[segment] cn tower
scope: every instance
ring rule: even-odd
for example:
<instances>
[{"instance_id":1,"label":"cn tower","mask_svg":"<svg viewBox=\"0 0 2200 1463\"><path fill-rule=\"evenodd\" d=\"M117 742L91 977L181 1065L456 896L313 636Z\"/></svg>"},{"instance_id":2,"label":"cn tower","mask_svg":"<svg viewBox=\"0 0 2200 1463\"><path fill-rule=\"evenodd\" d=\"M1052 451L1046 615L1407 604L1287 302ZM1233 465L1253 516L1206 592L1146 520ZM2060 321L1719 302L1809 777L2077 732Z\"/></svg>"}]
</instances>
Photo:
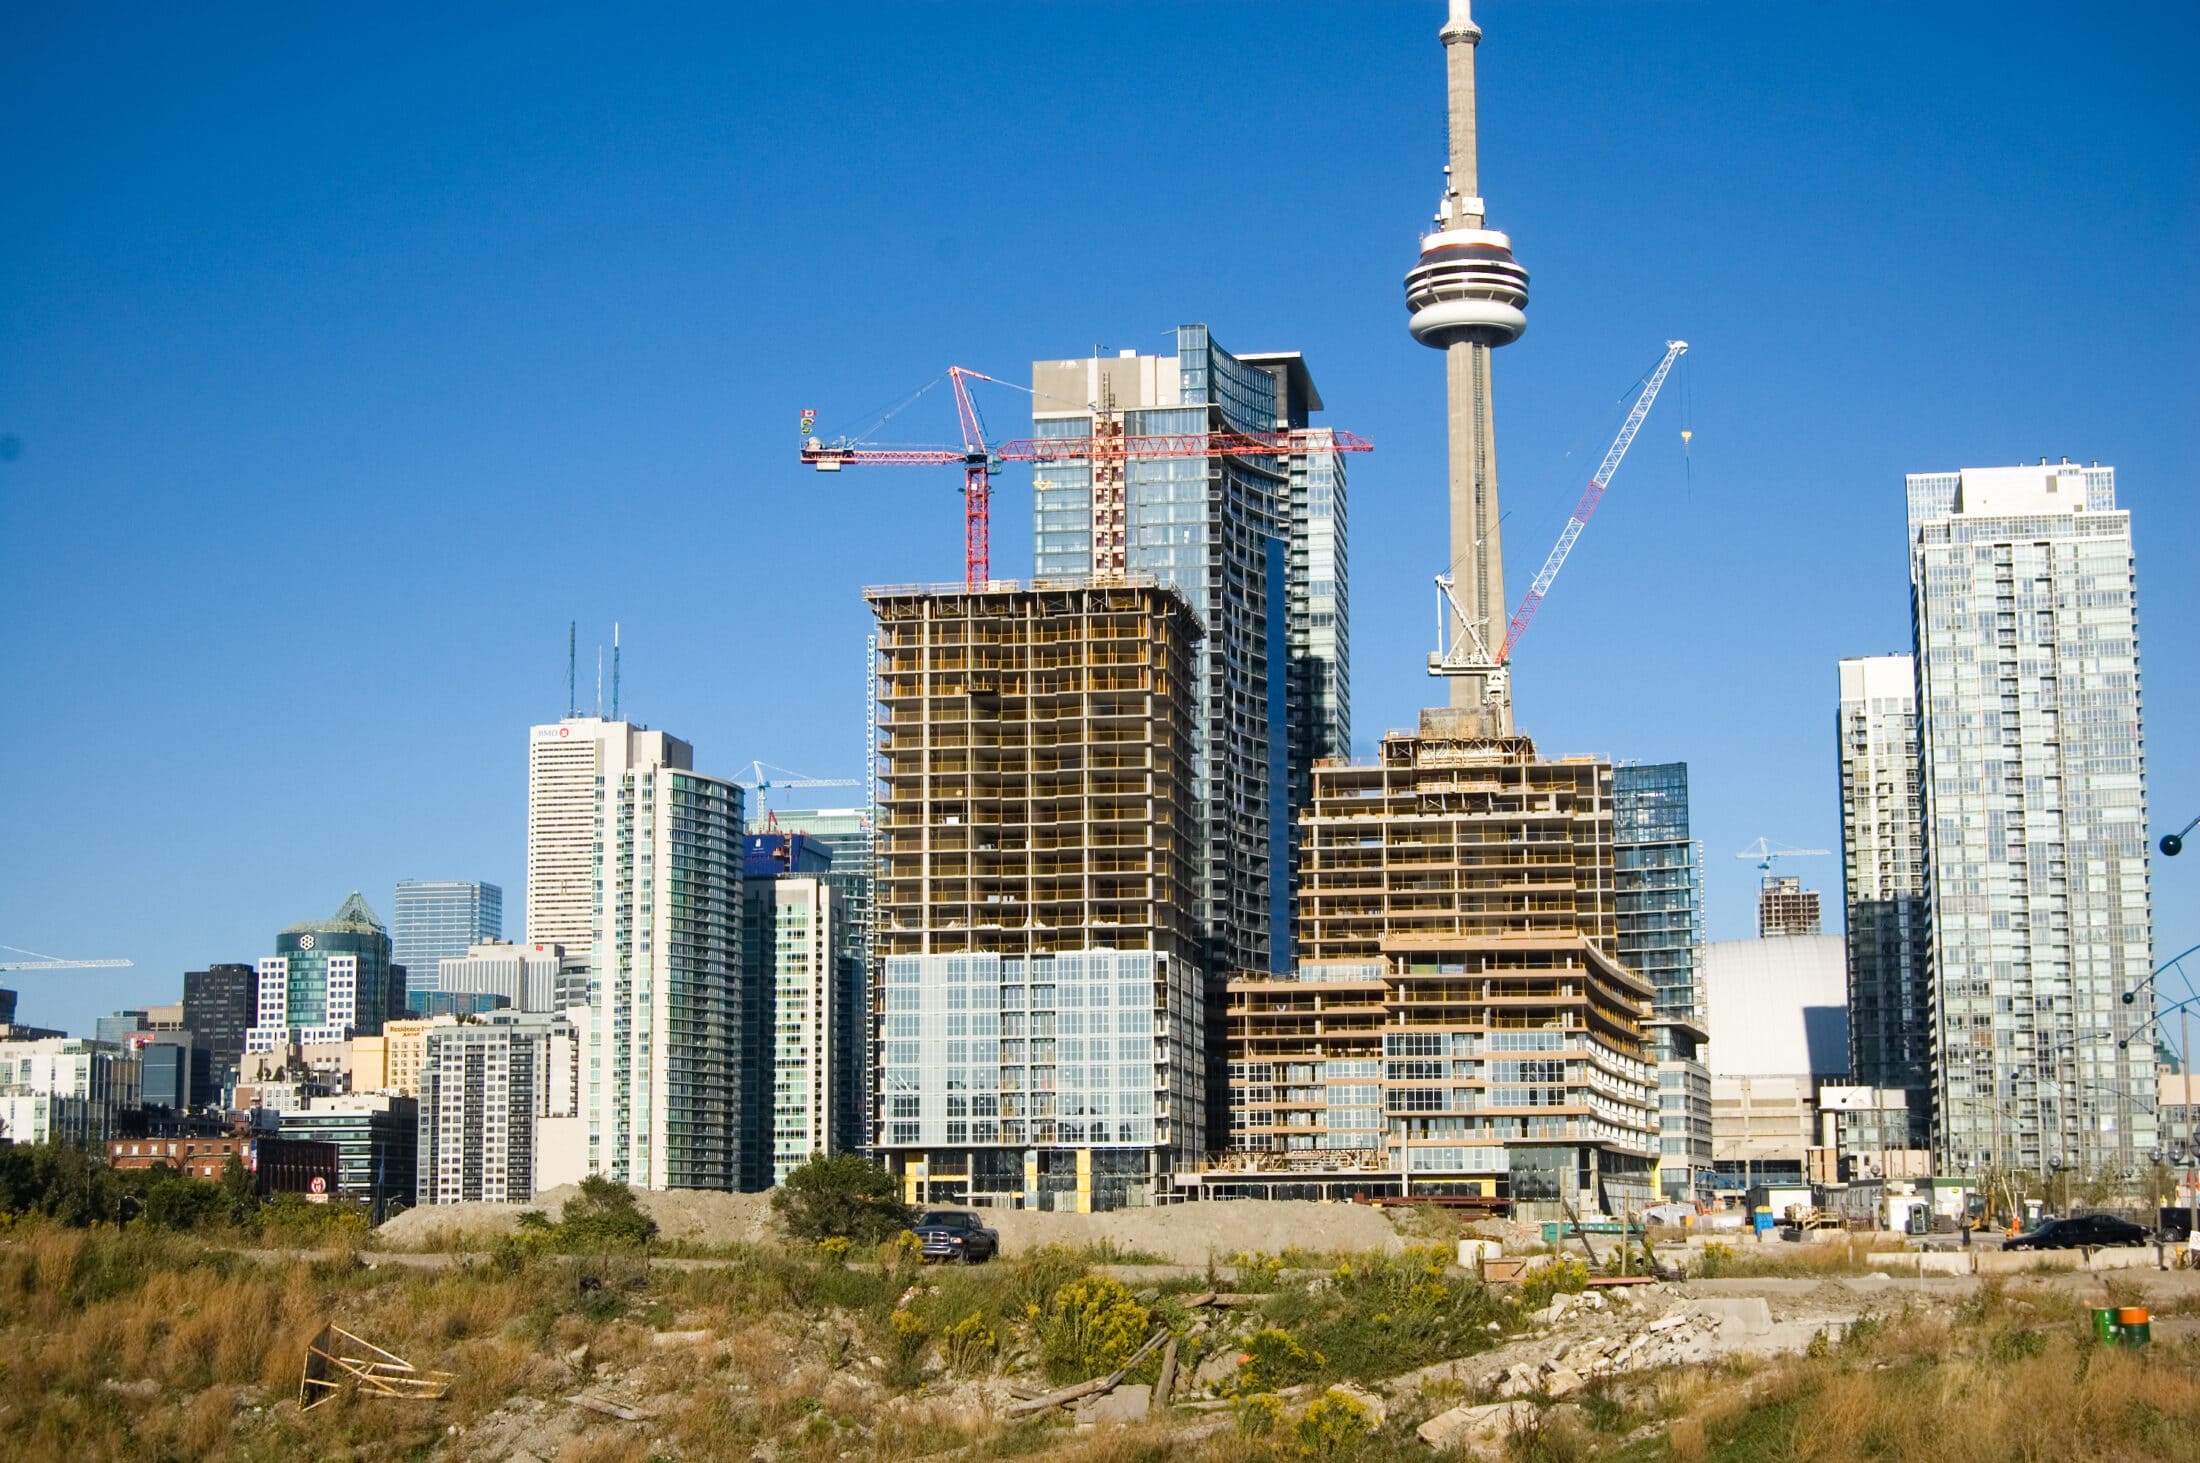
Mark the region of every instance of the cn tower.
<instances>
[{"instance_id":1,"label":"cn tower","mask_svg":"<svg viewBox=\"0 0 2200 1463\"><path fill-rule=\"evenodd\" d=\"M1450 0L1449 16L1440 34L1447 69L1449 166L1434 229L1422 239L1419 261L1404 278L1411 333L1418 342L1446 352L1450 554L1449 572L1439 578L1446 647L1430 657L1430 672L1451 679L1451 704L1480 736L1511 736L1513 729L1508 672L1497 659L1506 620L1491 387L1491 351L1518 339L1526 327L1527 273L1514 259L1508 235L1486 227L1477 169L1475 58L1482 32L1471 19L1470 0Z\"/></svg>"}]
</instances>

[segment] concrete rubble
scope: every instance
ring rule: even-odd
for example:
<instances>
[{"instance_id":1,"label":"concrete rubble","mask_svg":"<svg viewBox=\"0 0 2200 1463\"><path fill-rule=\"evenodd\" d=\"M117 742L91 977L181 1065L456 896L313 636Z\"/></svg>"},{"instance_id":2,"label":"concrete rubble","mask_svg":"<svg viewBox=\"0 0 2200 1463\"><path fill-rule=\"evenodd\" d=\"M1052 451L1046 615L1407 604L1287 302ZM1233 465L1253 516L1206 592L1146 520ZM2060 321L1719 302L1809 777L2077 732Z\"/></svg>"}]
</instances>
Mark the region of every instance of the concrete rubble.
<instances>
[{"instance_id":1,"label":"concrete rubble","mask_svg":"<svg viewBox=\"0 0 2200 1463\"><path fill-rule=\"evenodd\" d=\"M1465 1458L1503 1458L1509 1436L1533 1423L1537 1409L1529 1402L1500 1402L1490 1404L1454 1407L1429 1419L1418 1428L1420 1439L1439 1452L1455 1452Z\"/></svg>"},{"instance_id":2,"label":"concrete rubble","mask_svg":"<svg viewBox=\"0 0 2200 1463\"><path fill-rule=\"evenodd\" d=\"M1502 1399L1499 1403L1453 1407L1422 1429L1422 1436L1438 1449L1460 1447L1468 1457L1481 1456L1463 1439L1519 1424L1539 1403L1569 1400L1604 1379L1666 1367L1697 1365L1740 1353L1768 1356L1804 1350L1820 1333L1836 1340L1863 1308L1852 1295L1813 1295L1777 1316L1764 1296L1691 1296L1665 1285L1558 1296L1534 1317L1538 1329L1491 1352L1425 1368L1391 1380L1392 1394L1433 1384Z\"/></svg>"}]
</instances>

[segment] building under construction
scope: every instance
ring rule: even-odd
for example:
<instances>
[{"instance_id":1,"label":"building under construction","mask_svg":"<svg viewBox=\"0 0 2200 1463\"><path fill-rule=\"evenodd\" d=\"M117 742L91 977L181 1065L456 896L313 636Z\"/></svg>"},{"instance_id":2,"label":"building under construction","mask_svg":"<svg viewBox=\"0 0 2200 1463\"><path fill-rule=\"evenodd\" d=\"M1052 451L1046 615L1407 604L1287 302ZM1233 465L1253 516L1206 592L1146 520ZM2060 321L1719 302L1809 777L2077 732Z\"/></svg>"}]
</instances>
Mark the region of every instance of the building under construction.
<instances>
[{"instance_id":1,"label":"building under construction","mask_svg":"<svg viewBox=\"0 0 2200 1463\"><path fill-rule=\"evenodd\" d=\"M1230 982L1229 1058L1236 1097L1230 1157L1211 1167L1202 1182L1223 1192L1421 1192L1606 1210L1649 1202L1657 1132L1655 1059L1645 1041L1650 986L1616 960L1612 767L1599 759L1540 760L1527 738L1468 735L1457 711L1424 711L1420 730L1387 735L1375 764L1316 766L1313 807L1302 823L1301 966L1289 977L1245 976Z\"/></svg>"},{"instance_id":2,"label":"building under construction","mask_svg":"<svg viewBox=\"0 0 2200 1463\"><path fill-rule=\"evenodd\" d=\"M1150 1201L1205 1150L1202 1075L1205 1060L1194 862L1200 828L1191 772L1198 620L1186 600L1149 577L868 590L877 623L878 780L876 953L882 978L877 1145L913 1200L1090 1210Z\"/></svg>"},{"instance_id":3,"label":"building under construction","mask_svg":"<svg viewBox=\"0 0 2200 1463\"><path fill-rule=\"evenodd\" d=\"M1544 760L1514 728L1508 658L1685 344L1675 340L1649 380L1530 593L1506 624L1491 386L1492 355L1526 330L1527 277L1504 234L1488 227L1478 174L1474 60L1482 35L1465 0L1452 0L1444 28L1450 147L1442 197L1405 288L1412 335L1446 355L1451 560L1437 579L1444 627L1430 671L1449 680L1451 705L1423 712L1418 732L1392 732L1371 765L1316 764L1310 806L1301 816L1296 971L1282 976L1249 971L1229 983L1230 1152L1198 1178L1207 1192L1230 1195L1447 1194L1506 1204L1518 1215L1621 1211L1652 1201L1659 1142L1649 983L1618 961L1613 767L1597 759Z\"/></svg>"}]
</instances>

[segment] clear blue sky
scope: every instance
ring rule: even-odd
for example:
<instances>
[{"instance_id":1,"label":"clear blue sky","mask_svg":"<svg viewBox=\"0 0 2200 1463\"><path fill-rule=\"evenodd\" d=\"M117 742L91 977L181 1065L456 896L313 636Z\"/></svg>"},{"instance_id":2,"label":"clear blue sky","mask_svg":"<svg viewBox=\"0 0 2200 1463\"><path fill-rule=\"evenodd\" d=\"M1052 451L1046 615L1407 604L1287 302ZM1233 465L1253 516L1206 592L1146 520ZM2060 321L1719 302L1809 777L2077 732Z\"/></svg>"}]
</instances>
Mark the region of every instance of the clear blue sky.
<instances>
[{"instance_id":1,"label":"clear blue sky","mask_svg":"<svg viewBox=\"0 0 2200 1463\"><path fill-rule=\"evenodd\" d=\"M1175 324L1205 320L1228 349L1304 351L1337 424L1379 443L1350 467L1355 736L1364 747L1423 705L1442 510L1441 361L1406 336L1400 281L1438 191L1443 141L1439 3L1371 5L1113 4L539 9L515 19L307 7L8 7L0 28L0 435L0 669L11 729L0 749L0 942L139 963L132 972L17 977L25 1019L84 1030L100 1010L174 997L184 968L268 952L275 930L362 891L386 916L399 877L494 879L520 923L527 726L561 712L567 620L589 650L624 624L624 709L693 741L701 767L728 775L756 756L821 776L856 774L863 750L863 585L960 576L954 472L803 473L794 460L800 409L839 429L958 363L1020 379L1030 359L1159 344ZM2200 181L2188 85L2200 24L2191 6L1482 3L1483 192L1534 278L1529 334L1498 357L1499 441L1516 593L1553 539L1634 381L1673 334L1695 347L1520 652L1520 723L1549 750L1691 763L1715 938L1748 933L1754 870L1729 855L1755 838L1838 849L1832 725L1836 658L1908 647L1902 474L2061 455L2113 463L2136 527L2155 832L2200 810L2193 425L2200 400ZM2200 855L2156 863L2157 941L2166 955L2200 938ZM996 572L1030 571L1028 477L1000 481ZM944 391L896 419L902 441L953 437ZM1029 403L1008 392L986 402L996 432L1014 436ZM1794 865L1831 894L1838 859Z\"/></svg>"}]
</instances>

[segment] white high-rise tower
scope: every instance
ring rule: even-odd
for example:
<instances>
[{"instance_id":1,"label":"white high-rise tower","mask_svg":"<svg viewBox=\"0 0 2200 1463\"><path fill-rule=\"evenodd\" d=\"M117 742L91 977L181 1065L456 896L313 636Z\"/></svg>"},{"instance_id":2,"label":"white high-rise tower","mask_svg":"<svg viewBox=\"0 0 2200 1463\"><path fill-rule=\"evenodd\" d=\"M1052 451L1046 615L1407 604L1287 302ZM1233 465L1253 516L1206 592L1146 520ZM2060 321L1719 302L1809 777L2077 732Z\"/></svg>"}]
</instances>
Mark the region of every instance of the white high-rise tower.
<instances>
[{"instance_id":1,"label":"white high-rise tower","mask_svg":"<svg viewBox=\"0 0 2200 1463\"><path fill-rule=\"evenodd\" d=\"M1497 660L1506 625L1491 387L1491 352L1524 333L1528 275L1513 257L1508 235L1488 228L1478 182L1475 58L1482 32L1471 19L1470 0L1451 0L1449 17L1441 32L1447 71L1450 160L1434 231L1423 237L1419 262L1404 279L1413 338L1446 354L1449 467L1450 562L1440 581L1446 606L1448 653L1431 657L1431 673L1451 678L1451 701L1483 735L1511 735L1512 715L1508 676Z\"/></svg>"},{"instance_id":2,"label":"white high-rise tower","mask_svg":"<svg viewBox=\"0 0 2200 1463\"><path fill-rule=\"evenodd\" d=\"M2157 1141L2156 1051L2152 1037L2152 936L2137 611L2130 515L2117 507L2113 468L2042 461L2037 465L1909 475L1907 484L1926 872L1931 922L1937 1146L1950 1171L2068 1166L2081 1174L2131 1173Z\"/></svg>"},{"instance_id":3,"label":"white high-rise tower","mask_svg":"<svg viewBox=\"0 0 2200 1463\"><path fill-rule=\"evenodd\" d=\"M576 717L530 729L527 931L530 943L558 944L590 954L590 1003L584 1083L589 1169L640 1187L732 1189L738 1181L742 883L742 789L727 781L693 772L691 747L676 737L616 720Z\"/></svg>"}]
</instances>

